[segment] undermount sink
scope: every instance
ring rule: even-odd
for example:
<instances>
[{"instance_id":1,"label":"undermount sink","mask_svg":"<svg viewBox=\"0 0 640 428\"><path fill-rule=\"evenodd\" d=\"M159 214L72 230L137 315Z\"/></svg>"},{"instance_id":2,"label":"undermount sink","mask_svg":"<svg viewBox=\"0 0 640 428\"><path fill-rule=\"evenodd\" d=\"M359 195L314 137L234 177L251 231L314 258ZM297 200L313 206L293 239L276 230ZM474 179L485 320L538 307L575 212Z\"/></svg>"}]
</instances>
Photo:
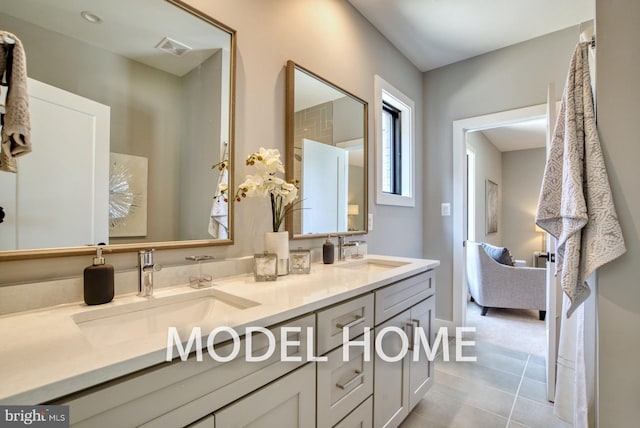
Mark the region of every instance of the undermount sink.
<instances>
[{"instance_id":1,"label":"undermount sink","mask_svg":"<svg viewBox=\"0 0 640 428\"><path fill-rule=\"evenodd\" d=\"M409 264L408 262L390 260L370 258L365 258L367 259L354 260L341 263L334 265L339 268L358 271L371 272L382 272L391 269Z\"/></svg>"},{"instance_id":2,"label":"undermount sink","mask_svg":"<svg viewBox=\"0 0 640 428\"><path fill-rule=\"evenodd\" d=\"M106 346L120 343L158 333L166 333L170 326L178 327L196 326L201 322L215 320L223 323L232 316L240 311L259 305L259 303L223 292L212 288L181 294L162 297L153 297L141 302L135 302L82 312L72 315L72 319L84 334L91 344L98 346Z\"/></svg>"}]
</instances>

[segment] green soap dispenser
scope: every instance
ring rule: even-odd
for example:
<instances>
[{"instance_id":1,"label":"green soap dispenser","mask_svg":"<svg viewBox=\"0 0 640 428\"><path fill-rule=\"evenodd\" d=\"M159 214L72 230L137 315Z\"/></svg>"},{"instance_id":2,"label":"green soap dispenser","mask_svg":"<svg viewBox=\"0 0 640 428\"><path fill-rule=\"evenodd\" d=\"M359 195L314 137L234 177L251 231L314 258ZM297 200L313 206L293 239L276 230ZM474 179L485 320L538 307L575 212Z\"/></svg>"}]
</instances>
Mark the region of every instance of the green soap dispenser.
<instances>
[{"instance_id":1,"label":"green soap dispenser","mask_svg":"<svg viewBox=\"0 0 640 428\"><path fill-rule=\"evenodd\" d=\"M84 269L84 300L87 305L96 305L110 302L114 296L114 267L109 264L105 264L105 260L102 254L102 247L96 246L97 253L93 260L93 264Z\"/></svg>"}]
</instances>

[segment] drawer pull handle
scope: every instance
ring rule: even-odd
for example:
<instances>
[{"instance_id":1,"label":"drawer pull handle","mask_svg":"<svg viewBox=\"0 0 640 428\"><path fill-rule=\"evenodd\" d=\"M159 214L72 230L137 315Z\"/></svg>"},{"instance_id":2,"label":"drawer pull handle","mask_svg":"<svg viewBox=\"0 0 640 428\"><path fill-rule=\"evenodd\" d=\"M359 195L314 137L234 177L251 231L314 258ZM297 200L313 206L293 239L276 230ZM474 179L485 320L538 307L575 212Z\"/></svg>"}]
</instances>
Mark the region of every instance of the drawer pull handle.
<instances>
[{"instance_id":1,"label":"drawer pull handle","mask_svg":"<svg viewBox=\"0 0 640 428\"><path fill-rule=\"evenodd\" d=\"M354 320L350 322L345 324L339 323L336 324L336 327L340 329L347 328L351 328L357 325L364 323L366 320L363 315L357 315L355 319Z\"/></svg>"},{"instance_id":2,"label":"drawer pull handle","mask_svg":"<svg viewBox=\"0 0 640 428\"><path fill-rule=\"evenodd\" d=\"M408 350L413 352L414 350L415 334L415 328L419 326L420 322L416 319L412 319L411 322L405 324L405 333L407 334L409 342L409 345ZM410 328L410 333L407 333L406 330L408 328Z\"/></svg>"},{"instance_id":3,"label":"drawer pull handle","mask_svg":"<svg viewBox=\"0 0 640 428\"><path fill-rule=\"evenodd\" d=\"M343 390L347 389L352 385L358 381L363 378L364 374L361 370L355 370L356 376L344 383L336 383L337 387Z\"/></svg>"}]
</instances>

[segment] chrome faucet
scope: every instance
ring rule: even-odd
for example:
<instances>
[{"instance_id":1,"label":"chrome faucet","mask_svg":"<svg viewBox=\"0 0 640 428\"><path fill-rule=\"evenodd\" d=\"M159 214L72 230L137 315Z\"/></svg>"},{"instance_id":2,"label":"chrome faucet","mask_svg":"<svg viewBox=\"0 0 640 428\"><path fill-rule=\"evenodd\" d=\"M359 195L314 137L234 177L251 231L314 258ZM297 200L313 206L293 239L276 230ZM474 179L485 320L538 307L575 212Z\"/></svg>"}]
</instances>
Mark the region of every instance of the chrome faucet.
<instances>
[{"instance_id":1,"label":"chrome faucet","mask_svg":"<svg viewBox=\"0 0 640 428\"><path fill-rule=\"evenodd\" d=\"M138 295L143 297L152 296L154 290L153 273L161 270L161 266L158 264L154 264L153 259L153 255L154 249L148 251L144 250L139 250L138 271L139 275L138 276L139 281L138 284Z\"/></svg>"},{"instance_id":2,"label":"chrome faucet","mask_svg":"<svg viewBox=\"0 0 640 428\"><path fill-rule=\"evenodd\" d=\"M337 236L338 240L338 260L340 261L344 261L345 259L344 249L345 243L345 236L339 236L341 235Z\"/></svg>"}]
</instances>

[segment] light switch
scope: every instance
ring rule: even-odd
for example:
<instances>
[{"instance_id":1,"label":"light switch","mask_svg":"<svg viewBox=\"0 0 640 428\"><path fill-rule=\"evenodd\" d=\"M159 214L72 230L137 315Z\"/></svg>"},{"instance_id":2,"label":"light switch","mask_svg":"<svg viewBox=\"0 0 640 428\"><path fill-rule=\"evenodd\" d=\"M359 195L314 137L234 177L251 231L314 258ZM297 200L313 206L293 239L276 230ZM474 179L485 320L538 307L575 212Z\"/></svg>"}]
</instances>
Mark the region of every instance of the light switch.
<instances>
[{"instance_id":1,"label":"light switch","mask_svg":"<svg viewBox=\"0 0 640 428\"><path fill-rule=\"evenodd\" d=\"M441 216L450 216L451 214L451 204L449 203L442 203L441 206Z\"/></svg>"},{"instance_id":2,"label":"light switch","mask_svg":"<svg viewBox=\"0 0 640 428\"><path fill-rule=\"evenodd\" d=\"M370 213L368 215L368 231L373 231L373 215L374 214Z\"/></svg>"}]
</instances>

